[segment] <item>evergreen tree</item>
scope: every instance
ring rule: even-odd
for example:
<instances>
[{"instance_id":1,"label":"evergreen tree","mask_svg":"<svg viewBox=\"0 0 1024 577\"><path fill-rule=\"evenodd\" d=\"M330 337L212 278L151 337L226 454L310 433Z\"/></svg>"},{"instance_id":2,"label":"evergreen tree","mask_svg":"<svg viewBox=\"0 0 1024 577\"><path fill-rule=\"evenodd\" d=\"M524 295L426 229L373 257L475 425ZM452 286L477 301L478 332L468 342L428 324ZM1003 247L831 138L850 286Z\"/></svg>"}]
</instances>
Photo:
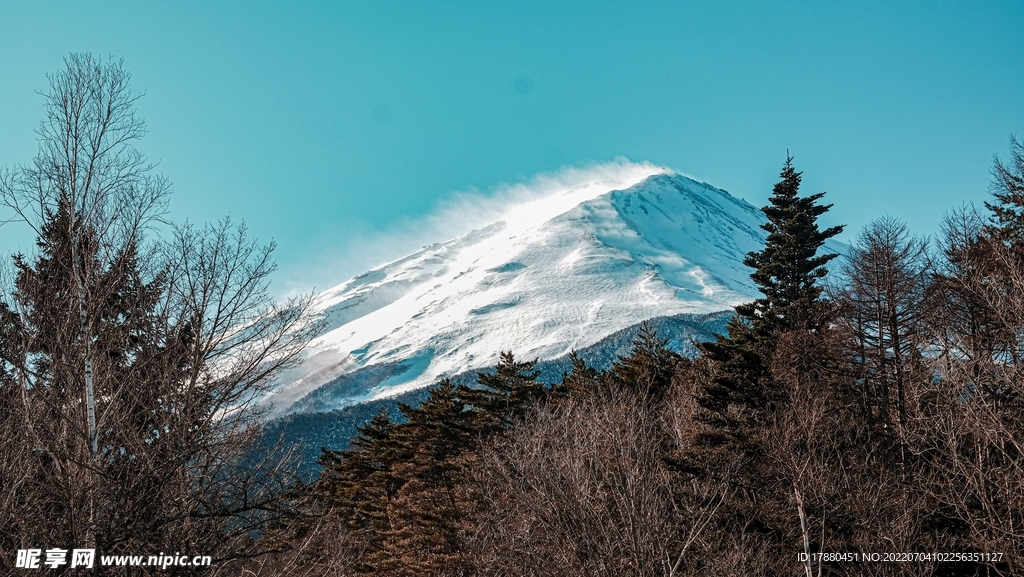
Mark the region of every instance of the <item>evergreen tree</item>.
<instances>
[{"instance_id":1,"label":"evergreen tree","mask_svg":"<svg viewBox=\"0 0 1024 577\"><path fill-rule=\"evenodd\" d=\"M998 157L994 159L990 188L994 200L984 203L990 214L987 220L971 206L955 210L944 218L940 240L945 262L936 275L933 289L938 305L933 325L953 329L945 332L947 338L955 336L958 343L945 346L968 351L973 378L989 394L1014 388L1010 383L991 374L994 366L1008 360L1017 366L1024 355L1024 347L1014 326L1020 322L1011 303L1016 301L1015 280L1024 274L1024 144L1012 136L1010 140L1011 156L1009 162L1003 163Z\"/></svg>"},{"instance_id":2,"label":"evergreen tree","mask_svg":"<svg viewBox=\"0 0 1024 577\"><path fill-rule=\"evenodd\" d=\"M347 530L356 534L365 534L378 531L385 522L384 511L387 502L394 497L402 481L394 477L393 466L401 457L393 437L396 426L386 408L382 408L369 422L357 428L357 433L351 442L351 448L347 450L330 450L322 447L322 454L318 462L325 469L313 487L312 498L335 510Z\"/></svg>"},{"instance_id":3,"label":"evergreen tree","mask_svg":"<svg viewBox=\"0 0 1024 577\"><path fill-rule=\"evenodd\" d=\"M817 254L825 241L842 231L841 225L820 231L816 220L832 206L817 203L824 193L798 197L801 176L788 156L768 206L761 209L769 220L762 227L768 234L764 250L749 253L744 263L756 270L750 275L764 296L751 303L735 306L736 314L728 325L728 334L700 347L713 366L714 375L697 390L698 418L703 429L679 469L729 485L743 498L728 503L722 514L724 523L747 528L756 545L770 556L783 556L780 545L793 536L788 523L790 491L778 483L793 473L780 467L767 445L780 419L785 420L794 390L815 379L792 374L776 379L776 345L781 341L817 341L826 322L827 304L821 300L822 287L816 282L828 273L825 266L836 254ZM804 352L796 354L797 365L783 368L790 373L813 373L820 362L813 347L801 346Z\"/></svg>"},{"instance_id":4,"label":"evergreen tree","mask_svg":"<svg viewBox=\"0 0 1024 577\"><path fill-rule=\"evenodd\" d=\"M798 197L802 174L792 167L792 157L788 157L781 174L782 180L774 186L769 205L762 208L769 221L761 227L769 233L763 250L748 254L743 263L756 270L750 275L764 296L751 303L737 306L737 314L763 336L779 331L819 328L823 321L821 296L822 288L816 281L827 274L826 263L839 255L832 253L817 255L826 240L842 232L844 226L835 226L820 232L816 220L833 206L817 204L825 193L818 193L805 197Z\"/></svg>"},{"instance_id":5,"label":"evergreen tree","mask_svg":"<svg viewBox=\"0 0 1024 577\"><path fill-rule=\"evenodd\" d=\"M728 325L728 337L719 336L715 342L701 344L701 349L716 365L719 375L703 392L698 402L707 410L705 416L712 428L705 440L714 445L729 439L749 446L755 436L755 429L784 399L782 392L773 388L767 362L771 355L772 339L779 333L792 330L818 330L825 321L825 304L820 298L823 289L816 282L827 274L825 266L836 254L817 254L824 242L843 231L842 225L820 231L816 220L832 206L817 204L824 193L798 197L802 174L793 168L792 158L788 156L769 204L762 209L769 221L761 226L768 234L764 250L749 253L744 262L755 269L751 277L765 295L751 303L735 306L736 314Z\"/></svg>"},{"instance_id":6,"label":"evergreen tree","mask_svg":"<svg viewBox=\"0 0 1024 577\"><path fill-rule=\"evenodd\" d=\"M618 359L611 368L611 373L619 383L654 401L660 401L670 387L675 370L681 360L681 356L667 348L668 339L661 339L646 321L641 327L633 342L632 354Z\"/></svg>"},{"instance_id":7,"label":"evergreen tree","mask_svg":"<svg viewBox=\"0 0 1024 577\"><path fill-rule=\"evenodd\" d=\"M987 229L988 234L1008 246L1014 247L1024 252L1024 143L1011 136L1010 141L1011 154L1009 162L1005 164L997 158L994 161L992 182L991 187L995 202L985 202L985 206L992 212L992 222Z\"/></svg>"},{"instance_id":8,"label":"evergreen tree","mask_svg":"<svg viewBox=\"0 0 1024 577\"><path fill-rule=\"evenodd\" d=\"M445 379L433 390L428 398L417 408L400 406L410 421L396 429L396 440L404 449L405 459L394 468L406 481L393 503L394 516L398 521L389 537L393 555L402 568L399 574L414 576L437 573L443 570L447 575L469 574L465 535L472 526L473 515L477 512L479 499L471 481L471 473L480 439L474 425L472 413L456 395L457 387Z\"/></svg>"},{"instance_id":9,"label":"evergreen tree","mask_svg":"<svg viewBox=\"0 0 1024 577\"><path fill-rule=\"evenodd\" d=\"M533 369L534 362L520 362L508 351L493 373L480 373L477 388L454 385L449 379L442 380L419 406L398 405L406 421L397 425L384 410L360 428L349 450L335 451L324 449L319 461L325 472L305 495L318 510L333 510L354 542L365 552L353 569L359 572L385 575L464 574L470 574L468 550L464 542L482 505L471 475L483 447L518 421L532 405L548 395L548 387L536 380L540 372Z\"/></svg>"},{"instance_id":10,"label":"evergreen tree","mask_svg":"<svg viewBox=\"0 0 1024 577\"><path fill-rule=\"evenodd\" d=\"M108 551L140 537L159 539L168 525L166 503L183 480L179 476L190 439L180 433L193 430L209 415L188 412L176 394L175 385L184 381L189 370L190 334L186 327L167 323L159 311L166 281L161 271L145 279L134 243L127 245L105 265L98 258L99 244L95 231L89 227L79 235L68 234L74 220L69 203L61 203L42 226L36 259L15 255L15 310L4 304L5 350L0 353L3 363L16 373L24 390L20 403L43 474L35 485L39 493L28 498L66 497L49 529L69 542L85 540L78 515L87 510L96 545ZM96 378L96 409L103 427L94 440L99 451L87 474L73 467L58 467L59 462L87 461L88 432L82 429L84 403L81 368L85 353L77 328L79 315L75 282L67 274L76 258L80 260L78 269L91 272L82 282L98 304L83 311L90 330L91 369ZM96 508L89 501L104 503Z\"/></svg>"},{"instance_id":11,"label":"evergreen tree","mask_svg":"<svg viewBox=\"0 0 1024 577\"><path fill-rule=\"evenodd\" d=\"M0 202L35 233L38 244L31 255L14 255L13 285L0 292L0 488L0 502L17 505L0 507L0 549L7 551L44 544L97 548L97 555L164 550L203 543L204 552L220 560L256 553L251 533L276 514L275 489L287 480L271 457L249 468L242 455L257 432L251 403L317 334L317 325L308 322L309 297L279 308L269 300L266 278L274 270L269 248L262 249L229 224L197 230L187 226L175 227L173 240L148 238L153 223L162 217L170 185L133 145L146 129L135 113L128 73L118 63L72 54L63 70L52 76L35 162L0 171Z\"/></svg>"},{"instance_id":12,"label":"evergreen tree","mask_svg":"<svg viewBox=\"0 0 1024 577\"><path fill-rule=\"evenodd\" d=\"M569 398L587 393L591 389L599 385L606 374L588 365L584 359L582 359L575 350L570 352L569 357L571 368L569 372L563 372L560 382L552 384L548 396L549 401L553 403L559 403Z\"/></svg>"},{"instance_id":13,"label":"evergreen tree","mask_svg":"<svg viewBox=\"0 0 1024 577\"><path fill-rule=\"evenodd\" d=\"M487 435L497 434L511 426L515 420L523 416L529 407L547 396L549 389L545 384L537 381L540 371L534 369L535 361L520 362L516 360L512 352L501 352L500 361L493 373L478 373L478 388L459 386L458 395L468 405L472 407L480 434Z\"/></svg>"},{"instance_id":14,"label":"evergreen tree","mask_svg":"<svg viewBox=\"0 0 1024 577\"><path fill-rule=\"evenodd\" d=\"M467 524L478 507L469 472L480 439L474 413L456 395L458 388L446 378L434 388L419 407L400 404L400 409L407 422L395 424L384 409L358 431L350 449L342 451L324 450L319 463L326 469L313 489L313 498L337 512L352 538L365 544L366 553L355 567L358 572L385 575L419 575L435 573L443 568L456 575L467 562L463 542Z\"/></svg>"}]
</instances>

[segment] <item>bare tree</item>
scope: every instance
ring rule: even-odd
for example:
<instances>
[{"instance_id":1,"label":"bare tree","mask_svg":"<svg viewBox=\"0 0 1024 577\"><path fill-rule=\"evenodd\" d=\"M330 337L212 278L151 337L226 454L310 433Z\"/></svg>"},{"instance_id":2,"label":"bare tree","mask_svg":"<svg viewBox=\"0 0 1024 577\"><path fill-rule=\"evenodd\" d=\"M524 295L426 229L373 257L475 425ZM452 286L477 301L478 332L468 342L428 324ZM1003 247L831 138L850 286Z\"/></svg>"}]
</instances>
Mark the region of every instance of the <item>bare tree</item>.
<instances>
[{"instance_id":1,"label":"bare tree","mask_svg":"<svg viewBox=\"0 0 1024 577\"><path fill-rule=\"evenodd\" d=\"M844 283L834 296L844 311L839 319L852 338L850 354L858 368L857 378L867 414L885 433L893 436L902 444L908 417L907 396L911 381L922 378L924 367L921 361L925 340L926 295L931 269L926 242L908 234L905 224L891 217L884 217L870 223L858 236L841 271Z\"/></svg>"},{"instance_id":2,"label":"bare tree","mask_svg":"<svg viewBox=\"0 0 1024 577\"><path fill-rule=\"evenodd\" d=\"M296 363L299 352L320 330L310 317L310 296L275 305L268 292L272 246L262 246L248 238L244 225L177 226L165 242L148 238L163 215L171 186L133 145L146 131L135 112L128 74L119 63L76 54L66 59L66 69L50 77L46 117L39 131L40 151L33 163L4 171L0 180L0 200L39 237L36 255L15 255L12 285L0 304L0 398L6 418L2 427L5 475L0 478L0 549L58 545L94 546L105 552L157 552L193 548L220 558L252 554L249 531L281 511L280 489L289 482L278 455L246 462L243 457L258 431L252 403L282 369Z\"/></svg>"},{"instance_id":3,"label":"bare tree","mask_svg":"<svg viewBox=\"0 0 1024 577\"><path fill-rule=\"evenodd\" d=\"M40 236L44 235L41 227L62 209L69 215L63 223L70 241L70 274L75 286L79 318L78 337L83 346L85 392L89 446L92 457L96 457L98 437L96 418L90 317L87 313L91 301L104 299L107 295L88 293L87 279L95 274L94 266L109 266L128 246L137 245L146 226L162 215L170 185L164 177L152 174L152 166L130 143L145 134L145 123L135 116L134 105L139 96L130 93L130 75L119 63L108 65L88 55L73 54L66 59L66 70L50 77L50 92L45 95L47 115L39 129L40 149L34 163L6 173L0 185L0 199ZM86 231L91 231L97 244L97 259L87 259L78 254Z\"/></svg>"},{"instance_id":4,"label":"bare tree","mask_svg":"<svg viewBox=\"0 0 1024 577\"><path fill-rule=\"evenodd\" d=\"M783 500L781 493L773 507L770 499L765 499L766 515L789 535L785 542L799 543L804 553L845 552L911 551L920 548L942 549L941 545L950 543L926 527L927 496L918 479L908 483L910 465L892 456L912 451L912 431L905 432L907 449L874 434L876 424L853 403L864 383L855 378L860 372L859 362L847 356L852 335L839 323L818 334L792 332L779 335L771 365L775 384L785 389L790 402L774 416L765 432L766 456L764 465L776 481L778 493L789 491ZM809 560L802 565L805 575L840 574L875 575L931 575L937 567L935 561L902 565L848 565ZM916 402L908 403L908 428L917 424ZM922 391L915 381L908 379L906 393L912 399ZM770 559L767 566L775 565L777 575L792 570Z\"/></svg>"},{"instance_id":5,"label":"bare tree","mask_svg":"<svg viewBox=\"0 0 1024 577\"><path fill-rule=\"evenodd\" d=\"M572 575L681 575L682 561L722 502L720 493L708 492L702 500L678 501L678 477L667 469L662 459L666 437L661 413L641 394L613 387L605 393L581 394L537 412L484 456L484 465L479 473L487 507L476 542L481 565L488 574Z\"/></svg>"},{"instance_id":6,"label":"bare tree","mask_svg":"<svg viewBox=\"0 0 1024 577\"><path fill-rule=\"evenodd\" d=\"M970 209L953 213L945 222L944 235L945 250L948 260L936 288L941 305L929 326L935 346L932 391L925 397L912 444L933 473L924 484L933 503L963 529L957 536L965 546L977 551L1004 553L1002 563L985 563L992 574L1014 574L1020 570L1024 527L1024 428L1021 383L1024 378L1021 361L1024 350L1024 263L1011 233L1018 222L1003 230L984 225L980 216Z\"/></svg>"}]
</instances>

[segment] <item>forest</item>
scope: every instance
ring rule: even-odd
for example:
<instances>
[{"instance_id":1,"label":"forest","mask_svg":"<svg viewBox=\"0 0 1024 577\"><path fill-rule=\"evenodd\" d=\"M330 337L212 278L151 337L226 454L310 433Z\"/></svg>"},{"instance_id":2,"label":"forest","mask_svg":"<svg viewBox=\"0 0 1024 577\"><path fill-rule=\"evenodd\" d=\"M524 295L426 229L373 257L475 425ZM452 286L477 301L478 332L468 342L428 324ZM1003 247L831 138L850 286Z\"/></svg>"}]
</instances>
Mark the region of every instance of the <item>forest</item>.
<instances>
[{"instance_id":1,"label":"forest","mask_svg":"<svg viewBox=\"0 0 1024 577\"><path fill-rule=\"evenodd\" d=\"M950 209L936 238L918 237L894 216L880 217L858 233L845 257L821 250L843 227L819 228L818 219L830 209L822 194L801 194L801 174L788 157L764 211L767 242L744 261L763 297L737 307L726 332L689 359L667 349L665 336L642 330L630 354L599 371L577 356L559 384L541 384L531 362L504 351L496 371L480 373L474 387L442 380L420 405L382 412L360 427L350 447L323 447L320 477L304 483L288 446L254 454L261 433L259 397L323 329L311 312L312 294L278 304L269 296L273 246L252 240L245 226L226 219L205 226L167 221L170 184L135 146L146 126L136 115L129 74L118 62L73 54L51 81L35 160L0 171L0 201L36 234L36 252L11 256L4 266L0 302L0 570L13 575L16 549L91 547L108 554L194 553L213 557L210 567L96 567L96 575L534 575L540 576L851 575L1015 575L1024 571L1024 421L1021 393L1024 334L1024 143L1011 136L1009 158L993 160L989 202Z\"/></svg>"}]
</instances>

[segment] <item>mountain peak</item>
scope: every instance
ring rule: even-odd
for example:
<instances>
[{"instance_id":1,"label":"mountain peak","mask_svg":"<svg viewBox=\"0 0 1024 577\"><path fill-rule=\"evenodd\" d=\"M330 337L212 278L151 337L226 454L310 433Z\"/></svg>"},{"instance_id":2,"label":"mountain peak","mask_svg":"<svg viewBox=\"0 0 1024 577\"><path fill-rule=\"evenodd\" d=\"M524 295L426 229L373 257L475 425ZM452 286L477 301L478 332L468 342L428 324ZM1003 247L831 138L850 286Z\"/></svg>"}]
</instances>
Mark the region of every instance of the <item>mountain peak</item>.
<instances>
[{"instance_id":1,"label":"mountain peak","mask_svg":"<svg viewBox=\"0 0 1024 577\"><path fill-rule=\"evenodd\" d=\"M431 245L405 257L358 276L320 295L317 307L331 328L300 369L285 375L284 385L267 399L283 412L301 397L343 375L374 365L403 367L381 380L353 388L338 406L395 394L432 384L440 378L493 365L501 351L512 350L521 358L552 359L589 346L607 335L656 316L721 311L759 296L742 261L747 253L764 245L763 216L755 207L712 186L677 174L656 174L622 190L595 189L591 183L516 208L497 221L446 242Z\"/></svg>"}]
</instances>

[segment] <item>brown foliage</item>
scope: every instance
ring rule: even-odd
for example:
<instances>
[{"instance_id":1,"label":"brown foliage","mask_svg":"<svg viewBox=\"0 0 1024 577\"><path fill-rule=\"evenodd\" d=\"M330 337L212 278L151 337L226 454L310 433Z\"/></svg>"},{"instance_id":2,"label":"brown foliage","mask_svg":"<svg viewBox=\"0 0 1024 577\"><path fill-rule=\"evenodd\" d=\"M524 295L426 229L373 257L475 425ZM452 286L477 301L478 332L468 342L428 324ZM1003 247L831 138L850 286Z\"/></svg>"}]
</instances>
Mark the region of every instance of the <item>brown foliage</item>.
<instances>
[{"instance_id":1,"label":"brown foliage","mask_svg":"<svg viewBox=\"0 0 1024 577\"><path fill-rule=\"evenodd\" d=\"M551 575L678 575L684 558L721 502L721 495L711 492L698 499L679 499L682 480L669 469L663 459L667 442L665 406L625 388L612 385L608 389L591 382L592 390L538 410L485 454L478 477L486 504L474 545L484 574Z\"/></svg>"}]
</instances>

